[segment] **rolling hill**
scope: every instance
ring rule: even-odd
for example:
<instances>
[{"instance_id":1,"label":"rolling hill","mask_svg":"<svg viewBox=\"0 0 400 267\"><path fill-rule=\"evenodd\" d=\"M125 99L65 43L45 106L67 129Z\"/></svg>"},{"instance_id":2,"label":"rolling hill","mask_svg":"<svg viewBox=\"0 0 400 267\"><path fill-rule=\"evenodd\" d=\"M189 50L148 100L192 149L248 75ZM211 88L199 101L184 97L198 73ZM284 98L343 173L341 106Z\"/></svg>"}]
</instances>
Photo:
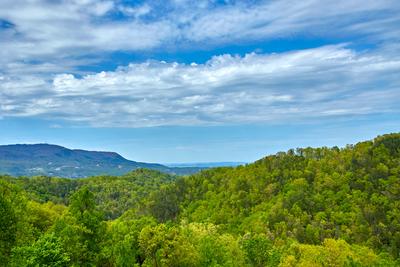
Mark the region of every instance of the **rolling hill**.
<instances>
[{"instance_id":1,"label":"rolling hill","mask_svg":"<svg viewBox=\"0 0 400 267\"><path fill-rule=\"evenodd\" d=\"M227 266L275 266L279 267L300 266L382 266L395 267L400 265L400 133L381 135L368 141L342 147L297 148L267 156L253 163L234 167L211 168L193 175L178 177L153 170L139 169L120 176L99 176L83 179L66 179L54 177L22 177L0 176L0 259L4 266Z\"/></svg>"}]
</instances>

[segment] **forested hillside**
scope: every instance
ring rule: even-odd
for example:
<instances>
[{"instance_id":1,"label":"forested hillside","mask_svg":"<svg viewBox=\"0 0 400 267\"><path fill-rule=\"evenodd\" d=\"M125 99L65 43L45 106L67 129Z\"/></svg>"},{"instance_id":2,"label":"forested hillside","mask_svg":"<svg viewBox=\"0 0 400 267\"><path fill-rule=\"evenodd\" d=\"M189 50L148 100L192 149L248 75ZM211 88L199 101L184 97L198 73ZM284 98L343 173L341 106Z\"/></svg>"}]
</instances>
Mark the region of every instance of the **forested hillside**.
<instances>
[{"instance_id":1,"label":"forested hillside","mask_svg":"<svg viewBox=\"0 0 400 267\"><path fill-rule=\"evenodd\" d=\"M231 168L219 168L207 170L191 176L177 177L150 170L137 170L124 176L117 177L105 176L74 180L48 177L18 178L3 176L0 180L0 262L7 266L400 266L400 134L390 134L343 148L308 148L291 150L266 157L252 164Z\"/></svg>"}]
</instances>

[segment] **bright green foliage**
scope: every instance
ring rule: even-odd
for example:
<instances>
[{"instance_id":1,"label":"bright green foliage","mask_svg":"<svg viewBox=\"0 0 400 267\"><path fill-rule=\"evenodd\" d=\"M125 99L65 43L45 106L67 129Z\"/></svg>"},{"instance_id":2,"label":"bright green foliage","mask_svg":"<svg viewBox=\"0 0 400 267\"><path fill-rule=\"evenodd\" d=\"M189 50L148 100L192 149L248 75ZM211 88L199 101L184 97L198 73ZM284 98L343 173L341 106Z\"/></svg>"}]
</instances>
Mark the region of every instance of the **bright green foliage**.
<instances>
[{"instance_id":1,"label":"bright green foliage","mask_svg":"<svg viewBox=\"0 0 400 267\"><path fill-rule=\"evenodd\" d=\"M138 170L120 177L103 176L77 180L45 177L24 178L0 177L0 260L3 265L20 266L116 266L337 266L400 266L400 134L391 134L343 148L306 148L277 153L245 166L211 169L198 174L181 178L148 170Z\"/></svg>"},{"instance_id":2,"label":"bright green foliage","mask_svg":"<svg viewBox=\"0 0 400 267\"><path fill-rule=\"evenodd\" d=\"M279 266L283 267L290 266L369 266L384 266L388 263L384 259L380 259L372 250L364 246L350 245L343 240L325 239L322 245L314 245L300 244L296 243L291 246L287 254Z\"/></svg>"},{"instance_id":3,"label":"bright green foliage","mask_svg":"<svg viewBox=\"0 0 400 267\"><path fill-rule=\"evenodd\" d=\"M146 259L143 266L238 266L243 266L245 263L244 255L236 238L232 235L219 233L216 226L209 224L200 224L196 223L186 224L185 223L178 226L169 226L164 224L160 224L152 227L145 227L141 232L139 238L140 247Z\"/></svg>"},{"instance_id":4,"label":"bright green foliage","mask_svg":"<svg viewBox=\"0 0 400 267\"><path fill-rule=\"evenodd\" d=\"M26 207L27 201L23 192L17 187L5 181L0 180L0 257L1 263L7 263L9 260L11 249L15 246L17 246L26 242L30 242L33 238L32 229L35 225L29 222L29 218L26 213Z\"/></svg>"},{"instance_id":5,"label":"bright green foliage","mask_svg":"<svg viewBox=\"0 0 400 267\"><path fill-rule=\"evenodd\" d=\"M151 193L158 190L161 185L169 184L174 181L176 177L171 175L152 170L143 169L139 169L118 177L104 176L100 176L83 179L69 179L45 177L22 178L16 179L6 176L1 178L7 181L18 185L25 190L32 200L44 203L50 201L54 203L68 205L71 195L80 188L86 186L95 194L95 201L100 210L102 210L106 219L115 219L123 214L127 210L134 208L139 212L143 212L144 205L143 200Z\"/></svg>"},{"instance_id":6,"label":"bright green foliage","mask_svg":"<svg viewBox=\"0 0 400 267\"><path fill-rule=\"evenodd\" d=\"M65 206L52 203L53 202L47 202L42 204L34 201L28 201L26 207L26 219L29 224L31 228L30 230L34 238L39 238L42 233L47 231L61 216L65 212L66 208Z\"/></svg>"},{"instance_id":7,"label":"bright green foliage","mask_svg":"<svg viewBox=\"0 0 400 267\"><path fill-rule=\"evenodd\" d=\"M184 224L180 227L187 238L192 243L199 255L199 262L194 266L244 266L245 262L245 257L243 252L241 249L237 238L230 234L221 232L218 227L212 224L192 223L188 224Z\"/></svg>"},{"instance_id":8,"label":"bright green foliage","mask_svg":"<svg viewBox=\"0 0 400 267\"><path fill-rule=\"evenodd\" d=\"M113 264L123 267L126 266L134 266L136 263L143 262L144 258L141 253L139 242L139 235L143 228L158 225L155 219L151 217L142 217L140 218L132 217L128 212L118 219L110 223L107 230L108 238L102 247L101 258L102 264L109 266L113 266Z\"/></svg>"},{"instance_id":9,"label":"bright green foliage","mask_svg":"<svg viewBox=\"0 0 400 267\"><path fill-rule=\"evenodd\" d=\"M16 248L13 252L13 258L11 266L26 267L34 267L38 266L42 267L59 267L68 266L69 260L70 260L68 254L64 252L61 243L60 239L53 234L44 234L34 243L30 246L20 247Z\"/></svg>"},{"instance_id":10,"label":"bright green foliage","mask_svg":"<svg viewBox=\"0 0 400 267\"><path fill-rule=\"evenodd\" d=\"M103 216L101 212L97 210L93 194L87 187L83 187L71 197L71 203L69 207L69 212L66 214L56 222L54 228L56 235L60 237L62 242L63 246L71 256L71 262L77 266L89 266L94 265L98 259L98 254L100 251L100 247L105 229L105 225L103 222Z\"/></svg>"},{"instance_id":11,"label":"bright green foliage","mask_svg":"<svg viewBox=\"0 0 400 267\"><path fill-rule=\"evenodd\" d=\"M241 243L247 259L249 264L252 266L275 266L279 264L281 257L281 253L274 245L270 238L263 234L252 234L254 235L248 233L243 236Z\"/></svg>"},{"instance_id":12,"label":"bright green foliage","mask_svg":"<svg viewBox=\"0 0 400 267\"><path fill-rule=\"evenodd\" d=\"M180 234L179 229L175 227L169 227L163 224L161 224L151 227L148 226L142 229L139 238L139 246L145 258L144 266L196 266L197 255L196 252L191 244L184 236Z\"/></svg>"},{"instance_id":13,"label":"bright green foliage","mask_svg":"<svg viewBox=\"0 0 400 267\"><path fill-rule=\"evenodd\" d=\"M247 166L234 168L222 168L206 171L185 179L185 189L181 195L186 196L181 203L181 217L190 221L211 222L225 227L228 231L237 233L256 232L263 232L273 239L281 239L294 238L302 243L319 244L326 238L340 238L352 243L365 244L375 249L388 251L395 257L399 257L400 207L400 159L394 139L400 139L400 134L378 137L375 142L364 142L340 150L336 148L300 149L267 157ZM384 147L386 143L390 144L390 148Z\"/></svg>"}]
</instances>

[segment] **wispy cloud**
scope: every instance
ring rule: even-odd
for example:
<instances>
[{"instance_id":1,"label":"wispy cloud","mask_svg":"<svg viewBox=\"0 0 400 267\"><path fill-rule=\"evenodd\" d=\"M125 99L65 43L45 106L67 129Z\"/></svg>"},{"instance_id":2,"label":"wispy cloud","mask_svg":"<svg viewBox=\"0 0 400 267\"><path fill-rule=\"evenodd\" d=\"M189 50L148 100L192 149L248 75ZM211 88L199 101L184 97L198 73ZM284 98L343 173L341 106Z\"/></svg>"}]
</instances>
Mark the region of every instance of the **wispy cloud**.
<instances>
[{"instance_id":1,"label":"wispy cloud","mask_svg":"<svg viewBox=\"0 0 400 267\"><path fill-rule=\"evenodd\" d=\"M220 7L203 13L189 23L185 33L188 39L196 41L201 41L205 40L217 42L228 42L232 40L255 39L271 39L287 37L292 37L298 35L327 37L353 35L367 36L371 38L381 38L385 35L389 34L394 36L399 30L400 17L399 13L400 5L398 1L386 0L380 1L362 0L342 1L328 1L306 0L304 1L264 1L251 4L238 3L233 5ZM371 28L368 24L376 26Z\"/></svg>"},{"instance_id":2,"label":"wispy cloud","mask_svg":"<svg viewBox=\"0 0 400 267\"><path fill-rule=\"evenodd\" d=\"M6 62L32 60L50 62L72 57L76 58L102 52L122 51L137 51L163 49L170 46L183 47L188 43L193 44L200 43L204 46L212 46L220 43L247 42L254 40L264 40L307 35L311 37L320 36L327 38L338 36L356 36L378 40L393 38L398 40L400 20L400 3L396 0L375 1L371 0L346 0L324 1L313 0L295 1L228 1L228 4L217 4L213 1L152 1L139 5L125 5L118 1L71 0L55 1L37 0L33 1L19 0L2 0L0 4L0 13L1 25L9 25L0 27L0 63L4 70Z\"/></svg>"}]
</instances>

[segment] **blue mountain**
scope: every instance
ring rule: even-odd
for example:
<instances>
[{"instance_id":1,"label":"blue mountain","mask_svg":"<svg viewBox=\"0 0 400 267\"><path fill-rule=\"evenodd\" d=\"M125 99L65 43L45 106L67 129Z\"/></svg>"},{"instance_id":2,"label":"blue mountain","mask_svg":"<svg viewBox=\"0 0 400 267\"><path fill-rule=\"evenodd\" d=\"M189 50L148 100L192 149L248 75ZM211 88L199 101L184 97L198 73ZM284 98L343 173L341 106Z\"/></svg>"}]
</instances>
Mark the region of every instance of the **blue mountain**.
<instances>
[{"instance_id":1,"label":"blue mountain","mask_svg":"<svg viewBox=\"0 0 400 267\"><path fill-rule=\"evenodd\" d=\"M14 145L4 145L0 146L0 174L6 174L14 176L33 176L42 175L64 177L77 178L100 175L121 175L133 170L141 168L152 169L172 174L182 175L195 173L203 168L196 167L168 167L160 164L139 162L129 160L114 152L90 151L75 149L69 149L61 146L48 144L18 144Z\"/></svg>"}]
</instances>

